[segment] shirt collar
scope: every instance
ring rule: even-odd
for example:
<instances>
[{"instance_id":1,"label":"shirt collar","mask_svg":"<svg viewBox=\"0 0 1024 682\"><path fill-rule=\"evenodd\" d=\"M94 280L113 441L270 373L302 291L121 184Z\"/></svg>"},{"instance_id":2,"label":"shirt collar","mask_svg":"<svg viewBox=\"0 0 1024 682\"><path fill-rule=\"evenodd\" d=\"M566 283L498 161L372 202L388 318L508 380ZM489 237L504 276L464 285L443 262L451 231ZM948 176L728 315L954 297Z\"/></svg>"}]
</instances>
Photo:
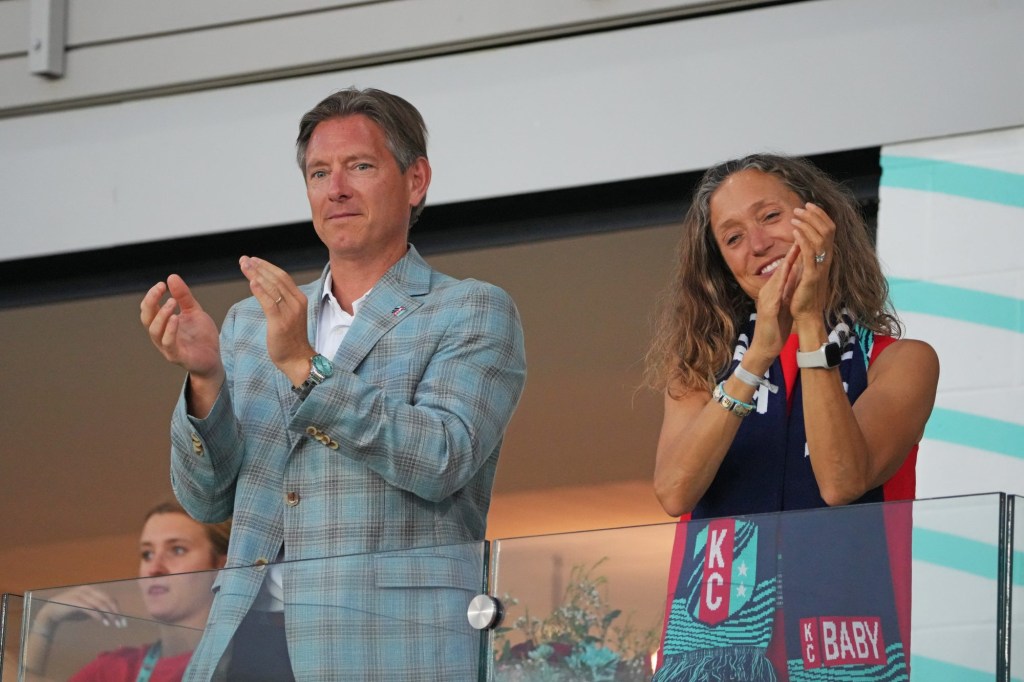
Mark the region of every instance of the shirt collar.
<instances>
[{"instance_id":1,"label":"shirt collar","mask_svg":"<svg viewBox=\"0 0 1024 682\"><path fill-rule=\"evenodd\" d=\"M337 300L332 291L333 281L331 273L329 269L324 279L323 289L321 295L321 302L326 302L335 306L340 310L340 304ZM366 292L352 303L352 318L356 315L373 288Z\"/></svg>"}]
</instances>

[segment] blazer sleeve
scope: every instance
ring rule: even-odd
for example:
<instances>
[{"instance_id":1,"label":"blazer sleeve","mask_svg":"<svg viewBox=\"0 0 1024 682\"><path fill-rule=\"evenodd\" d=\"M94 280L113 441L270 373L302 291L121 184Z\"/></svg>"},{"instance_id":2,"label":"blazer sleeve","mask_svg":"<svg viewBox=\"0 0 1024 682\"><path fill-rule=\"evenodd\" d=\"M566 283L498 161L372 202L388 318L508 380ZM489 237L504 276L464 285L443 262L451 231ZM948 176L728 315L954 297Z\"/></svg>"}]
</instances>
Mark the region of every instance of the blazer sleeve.
<instances>
[{"instance_id":1,"label":"blazer sleeve","mask_svg":"<svg viewBox=\"0 0 1024 682\"><path fill-rule=\"evenodd\" d=\"M233 354L222 351L231 348L236 310L234 306L229 312L222 327L221 336L222 357L227 378L209 415L201 420L188 414L186 401L187 379L182 389L171 419L171 479L172 489L177 499L193 518L203 523L217 523L232 517L236 483L245 452L245 444L240 424L234 412L231 397L231 385Z\"/></svg>"},{"instance_id":2,"label":"blazer sleeve","mask_svg":"<svg viewBox=\"0 0 1024 682\"><path fill-rule=\"evenodd\" d=\"M422 372L409 397L363 378L359 372L338 372L314 389L295 412L289 428L307 438L310 432L330 435L337 443L336 455L356 459L394 486L432 502L443 501L464 487L499 449L504 432L521 395L526 377L524 340L519 315L510 297L498 287L474 280L463 280L435 301L419 310L421 331L407 351L413 362L403 365L405 371Z\"/></svg>"}]
</instances>

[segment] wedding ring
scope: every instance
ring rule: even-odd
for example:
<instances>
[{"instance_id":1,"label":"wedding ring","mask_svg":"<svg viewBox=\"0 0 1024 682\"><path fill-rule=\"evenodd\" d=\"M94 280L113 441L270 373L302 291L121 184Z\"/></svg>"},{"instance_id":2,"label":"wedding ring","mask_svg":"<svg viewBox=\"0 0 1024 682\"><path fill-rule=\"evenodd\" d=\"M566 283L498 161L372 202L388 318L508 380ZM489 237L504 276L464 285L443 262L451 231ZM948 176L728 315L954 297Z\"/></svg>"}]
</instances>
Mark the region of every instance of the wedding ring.
<instances>
[{"instance_id":1,"label":"wedding ring","mask_svg":"<svg viewBox=\"0 0 1024 682\"><path fill-rule=\"evenodd\" d=\"M816 254L814 257L815 263L820 264L824 262L826 258L826 252L821 252L820 254Z\"/></svg>"},{"instance_id":2,"label":"wedding ring","mask_svg":"<svg viewBox=\"0 0 1024 682\"><path fill-rule=\"evenodd\" d=\"M279 305L283 299L283 295L281 296L280 296L274 301L275 305Z\"/></svg>"}]
</instances>

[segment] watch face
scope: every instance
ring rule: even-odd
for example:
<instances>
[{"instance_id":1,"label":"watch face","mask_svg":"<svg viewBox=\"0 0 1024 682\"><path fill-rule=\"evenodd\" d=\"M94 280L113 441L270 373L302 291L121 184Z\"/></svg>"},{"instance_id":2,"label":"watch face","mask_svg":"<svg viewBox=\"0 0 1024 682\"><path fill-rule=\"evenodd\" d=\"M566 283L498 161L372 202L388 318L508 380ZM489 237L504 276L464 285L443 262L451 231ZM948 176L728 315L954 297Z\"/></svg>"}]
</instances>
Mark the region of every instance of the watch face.
<instances>
[{"instance_id":1,"label":"watch face","mask_svg":"<svg viewBox=\"0 0 1024 682\"><path fill-rule=\"evenodd\" d=\"M840 365L842 352L839 344L835 343L829 343L824 346L825 359L827 367L832 368Z\"/></svg>"},{"instance_id":2,"label":"watch face","mask_svg":"<svg viewBox=\"0 0 1024 682\"><path fill-rule=\"evenodd\" d=\"M316 371L323 375L323 377L330 377L333 373L333 364L325 356L318 354L313 357L311 361Z\"/></svg>"}]
</instances>

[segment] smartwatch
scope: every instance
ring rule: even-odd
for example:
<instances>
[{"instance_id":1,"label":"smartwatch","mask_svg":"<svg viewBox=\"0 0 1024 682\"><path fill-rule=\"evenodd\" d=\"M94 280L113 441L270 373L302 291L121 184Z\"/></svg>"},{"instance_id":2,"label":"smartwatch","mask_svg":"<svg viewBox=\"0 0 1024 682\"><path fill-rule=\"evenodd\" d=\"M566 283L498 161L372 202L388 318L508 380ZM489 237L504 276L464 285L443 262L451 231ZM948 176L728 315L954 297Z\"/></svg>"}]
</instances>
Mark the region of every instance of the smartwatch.
<instances>
[{"instance_id":1,"label":"smartwatch","mask_svg":"<svg viewBox=\"0 0 1024 682\"><path fill-rule=\"evenodd\" d=\"M311 365L309 377L299 386L291 388L296 394L305 397L311 390L333 374L333 365L330 360L320 354L316 354L310 358Z\"/></svg>"},{"instance_id":2,"label":"smartwatch","mask_svg":"<svg viewBox=\"0 0 1024 682\"><path fill-rule=\"evenodd\" d=\"M835 342L826 342L821 347L814 351L808 352L796 352L797 364L799 368L820 368L831 369L839 366L841 359L841 348L839 344Z\"/></svg>"}]
</instances>

